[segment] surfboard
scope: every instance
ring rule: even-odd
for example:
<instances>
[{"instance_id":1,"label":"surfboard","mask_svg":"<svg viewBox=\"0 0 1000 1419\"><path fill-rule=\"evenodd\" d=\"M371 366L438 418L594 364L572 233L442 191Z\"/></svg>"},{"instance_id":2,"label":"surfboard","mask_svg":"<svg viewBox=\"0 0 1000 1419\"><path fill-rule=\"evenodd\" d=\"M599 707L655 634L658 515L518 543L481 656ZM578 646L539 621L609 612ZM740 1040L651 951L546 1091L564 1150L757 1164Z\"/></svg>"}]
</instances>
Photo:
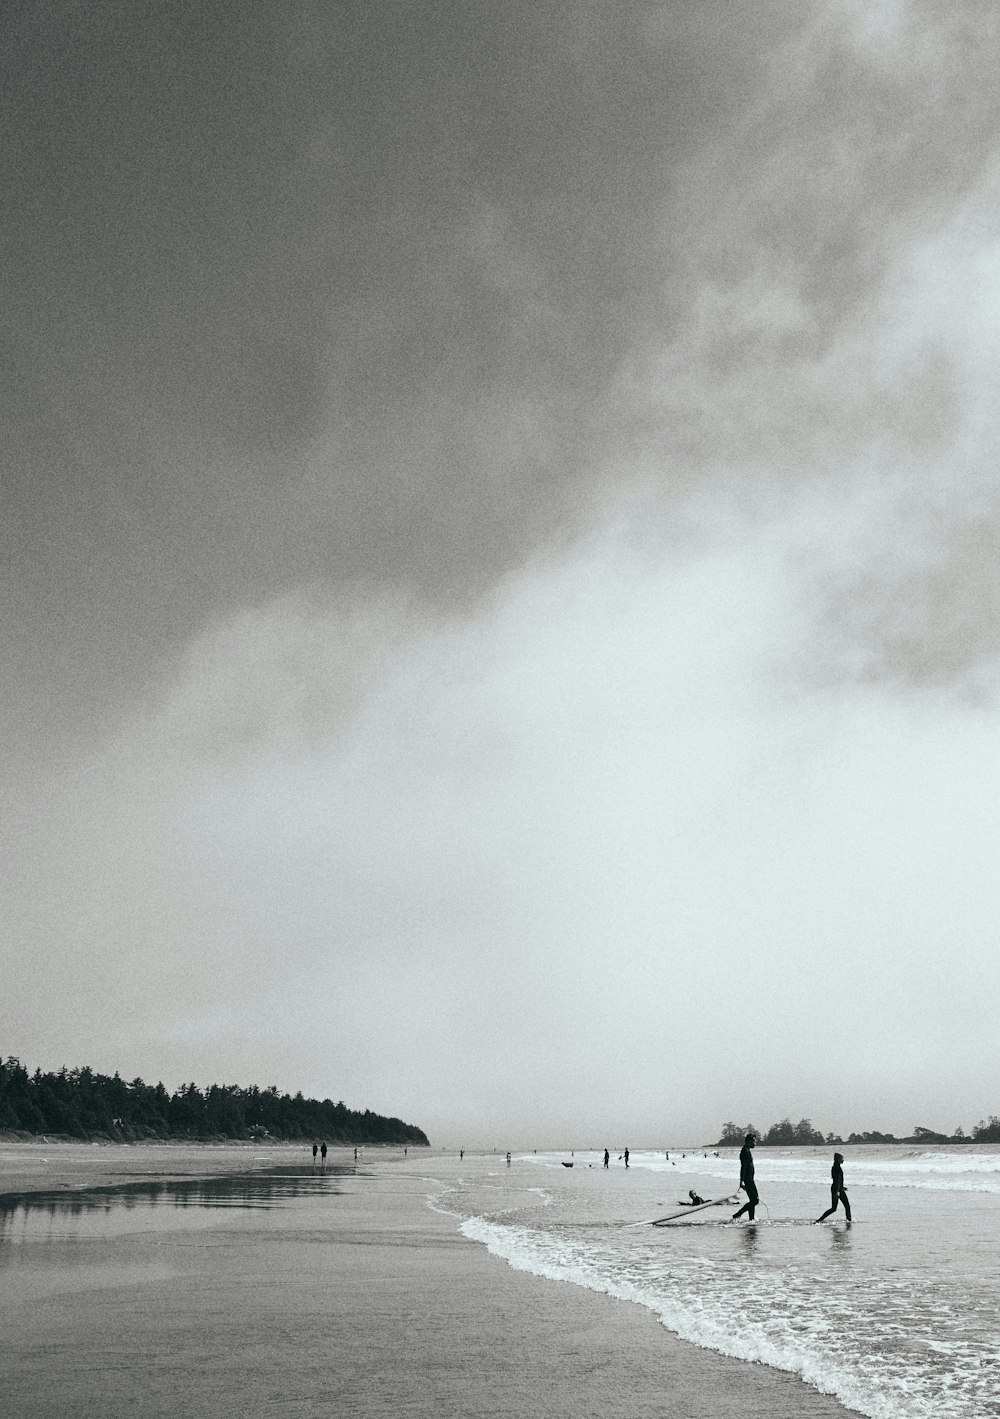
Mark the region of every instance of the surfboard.
<instances>
[{"instance_id":1,"label":"surfboard","mask_svg":"<svg viewBox=\"0 0 1000 1419\"><path fill-rule=\"evenodd\" d=\"M730 1205L737 1201L737 1196L733 1196L710 1200L700 1204L688 1206L681 1211L652 1221L651 1226L662 1226L672 1222L685 1219L696 1213L711 1207Z\"/></svg>"}]
</instances>

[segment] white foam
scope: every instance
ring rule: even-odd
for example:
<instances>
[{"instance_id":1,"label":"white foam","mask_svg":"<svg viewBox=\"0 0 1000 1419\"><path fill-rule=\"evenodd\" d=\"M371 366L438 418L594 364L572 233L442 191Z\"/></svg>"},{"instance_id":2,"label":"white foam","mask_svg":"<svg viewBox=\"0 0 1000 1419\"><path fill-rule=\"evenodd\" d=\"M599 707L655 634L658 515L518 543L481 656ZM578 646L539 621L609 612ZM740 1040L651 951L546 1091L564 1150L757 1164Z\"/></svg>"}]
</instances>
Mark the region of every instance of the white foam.
<instances>
[{"instance_id":1,"label":"white foam","mask_svg":"<svg viewBox=\"0 0 1000 1419\"><path fill-rule=\"evenodd\" d=\"M473 1216L462 1222L461 1231L515 1268L570 1283L644 1306L679 1337L711 1350L799 1375L808 1384L872 1419L977 1419L996 1410L984 1406L983 1397L991 1392L977 1375L982 1362L965 1344L928 1344L923 1362L912 1322L911 1298L906 1288L888 1280L868 1303L884 1318L880 1349L860 1325L850 1278L837 1296L802 1271L759 1273L753 1268L741 1268L738 1274L704 1256L663 1256L662 1252L623 1249L614 1234L582 1237Z\"/></svg>"},{"instance_id":2,"label":"white foam","mask_svg":"<svg viewBox=\"0 0 1000 1419\"><path fill-rule=\"evenodd\" d=\"M967 1151L966 1146L956 1145L948 1154L902 1150L875 1158L845 1146L845 1171L849 1187L914 1188L932 1191L976 1192L1000 1194L1000 1154ZM832 1150L819 1151L760 1149L756 1152L757 1171L778 1182L828 1185ZM631 1153L630 1164L634 1168L661 1173L673 1170L676 1177L695 1175L734 1181L740 1168L735 1154L705 1157L701 1154L675 1155L670 1162L657 1153ZM552 1155L529 1155L518 1160L553 1167Z\"/></svg>"},{"instance_id":3,"label":"white foam","mask_svg":"<svg viewBox=\"0 0 1000 1419\"><path fill-rule=\"evenodd\" d=\"M462 1234L485 1245L492 1254L502 1258L515 1268L550 1279L568 1282L623 1300L638 1304L654 1312L667 1329L696 1345L740 1359L762 1363L797 1374L821 1392L831 1394L871 1419L903 1419L903 1413L894 1404L875 1397L844 1377L825 1372L813 1357L753 1334L746 1327L737 1335L707 1304L700 1308L670 1303L629 1280L618 1279L563 1239L555 1246L550 1239L528 1229L501 1226L474 1217L461 1225Z\"/></svg>"}]
</instances>

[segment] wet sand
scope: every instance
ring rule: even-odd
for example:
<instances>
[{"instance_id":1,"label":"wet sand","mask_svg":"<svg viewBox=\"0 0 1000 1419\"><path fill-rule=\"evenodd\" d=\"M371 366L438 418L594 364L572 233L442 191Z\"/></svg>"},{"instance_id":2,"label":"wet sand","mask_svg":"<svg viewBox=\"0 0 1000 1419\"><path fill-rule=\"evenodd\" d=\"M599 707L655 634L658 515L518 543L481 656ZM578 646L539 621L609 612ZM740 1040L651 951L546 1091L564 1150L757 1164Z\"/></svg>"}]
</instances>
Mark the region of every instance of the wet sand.
<instances>
[{"instance_id":1,"label":"wet sand","mask_svg":"<svg viewBox=\"0 0 1000 1419\"><path fill-rule=\"evenodd\" d=\"M0 1200L46 1192L63 1193L92 1188L126 1186L145 1179L194 1177L253 1171L269 1164L289 1161L311 1163L310 1149L297 1146L246 1144L164 1144L116 1145L40 1141L12 1142L0 1137ZM353 1162L352 1150L335 1150L337 1163ZM332 1166L335 1155L332 1151L328 1159Z\"/></svg>"},{"instance_id":2,"label":"wet sand","mask_svg":"<svg viewBox=\"0 0 1000 1419\"><path fill-rule=\"evenodd\" d=\"M356 1175L350 1150L330 1154L328 1189L258 1217L233 1209L204 1217L195 1233L188 1212L162 1216L156 1235L130 1230L65 1251L65 1241L34 1248L18 1305L0 1303L6 1343L0 1378L11 1419L63 1419L67 1414L201 1419L210 1415L407 1415L632 1416L714 1419L735 1414L773 1419L842 1419L847 1410L786 1374L716 1355L678 1340L641 1307L514 1270L459 1234L455 1221L426 1207L427 1177L448 1177L458 1161L424 1153L369 1152ZM34 1144L0 1146L0 1192L68 1197L94 1186L134 1188L150 1182L281 1168L313 1176L308 1150L213 1147L100 1148Z\"/></svg>"}]
</instances>

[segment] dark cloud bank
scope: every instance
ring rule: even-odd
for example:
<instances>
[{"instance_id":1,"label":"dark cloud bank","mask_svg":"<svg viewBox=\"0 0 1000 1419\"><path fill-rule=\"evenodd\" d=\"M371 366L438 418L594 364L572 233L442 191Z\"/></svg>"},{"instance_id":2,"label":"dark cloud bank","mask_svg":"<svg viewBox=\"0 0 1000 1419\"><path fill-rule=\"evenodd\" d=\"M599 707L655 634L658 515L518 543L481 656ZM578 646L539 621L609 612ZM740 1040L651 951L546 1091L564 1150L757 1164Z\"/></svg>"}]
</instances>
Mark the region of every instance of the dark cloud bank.
<instances>
[{"instance_id":1,"label":"dark cloud bank","mask_svg":"<svg viewBox=\"0 0 1000 1419\"><path fill-rule=\"evenodd\" d=\"M9 725L81 726L130 694L210 616L306 584L404 588L437 608L467 604L539 545L573 534L605 494L638 469L669 497L711 478L826 476L839 454L886 425L919 442L939 435L923 379L891 400L834 390L797 402L788 392L875 299L899 245L941 221L979 180L997 145L996 16L989 5L902 5L896 25L864 27L863 7L456 3L438 5L12 4L5 7L3 76L4 492L5 679ZM782 291L799 312L791 322L746 315L754 293ZM931 403L946 413L950 371L938 361Z\"/></svg>"}]
</instances>

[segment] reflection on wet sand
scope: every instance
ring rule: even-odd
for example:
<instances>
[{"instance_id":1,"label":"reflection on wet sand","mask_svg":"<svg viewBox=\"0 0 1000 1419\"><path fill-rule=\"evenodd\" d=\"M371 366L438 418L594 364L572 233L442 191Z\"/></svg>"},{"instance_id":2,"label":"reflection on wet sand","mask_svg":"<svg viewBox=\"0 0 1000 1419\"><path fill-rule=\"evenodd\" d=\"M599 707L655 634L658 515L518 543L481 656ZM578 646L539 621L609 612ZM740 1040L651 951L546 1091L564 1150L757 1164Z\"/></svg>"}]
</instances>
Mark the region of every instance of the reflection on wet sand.
<instances>
[{"instance_id":1,"label":"reflection on wet sand","mask_svg":"<svg viewBox=\"0 0 1000 1419\"><path fill-rule=\"evenodd\" d=\"M337 1194L336 1177L355 1174L355 1168L332 1166L321 1172L284 1164L251 1173L226 1174L196 1178L145 1178L124 1184L91 1187L71 1192L47 1192L0 1195L0 1242L15 1240L11 1232L16 1222L18 1236L23 1238L25 1225L33 1221L74 1218L121 1210L128 1211L143 1207L267 1209L277 1208L296 1198Z\"/></svg>"}]
</instances>

